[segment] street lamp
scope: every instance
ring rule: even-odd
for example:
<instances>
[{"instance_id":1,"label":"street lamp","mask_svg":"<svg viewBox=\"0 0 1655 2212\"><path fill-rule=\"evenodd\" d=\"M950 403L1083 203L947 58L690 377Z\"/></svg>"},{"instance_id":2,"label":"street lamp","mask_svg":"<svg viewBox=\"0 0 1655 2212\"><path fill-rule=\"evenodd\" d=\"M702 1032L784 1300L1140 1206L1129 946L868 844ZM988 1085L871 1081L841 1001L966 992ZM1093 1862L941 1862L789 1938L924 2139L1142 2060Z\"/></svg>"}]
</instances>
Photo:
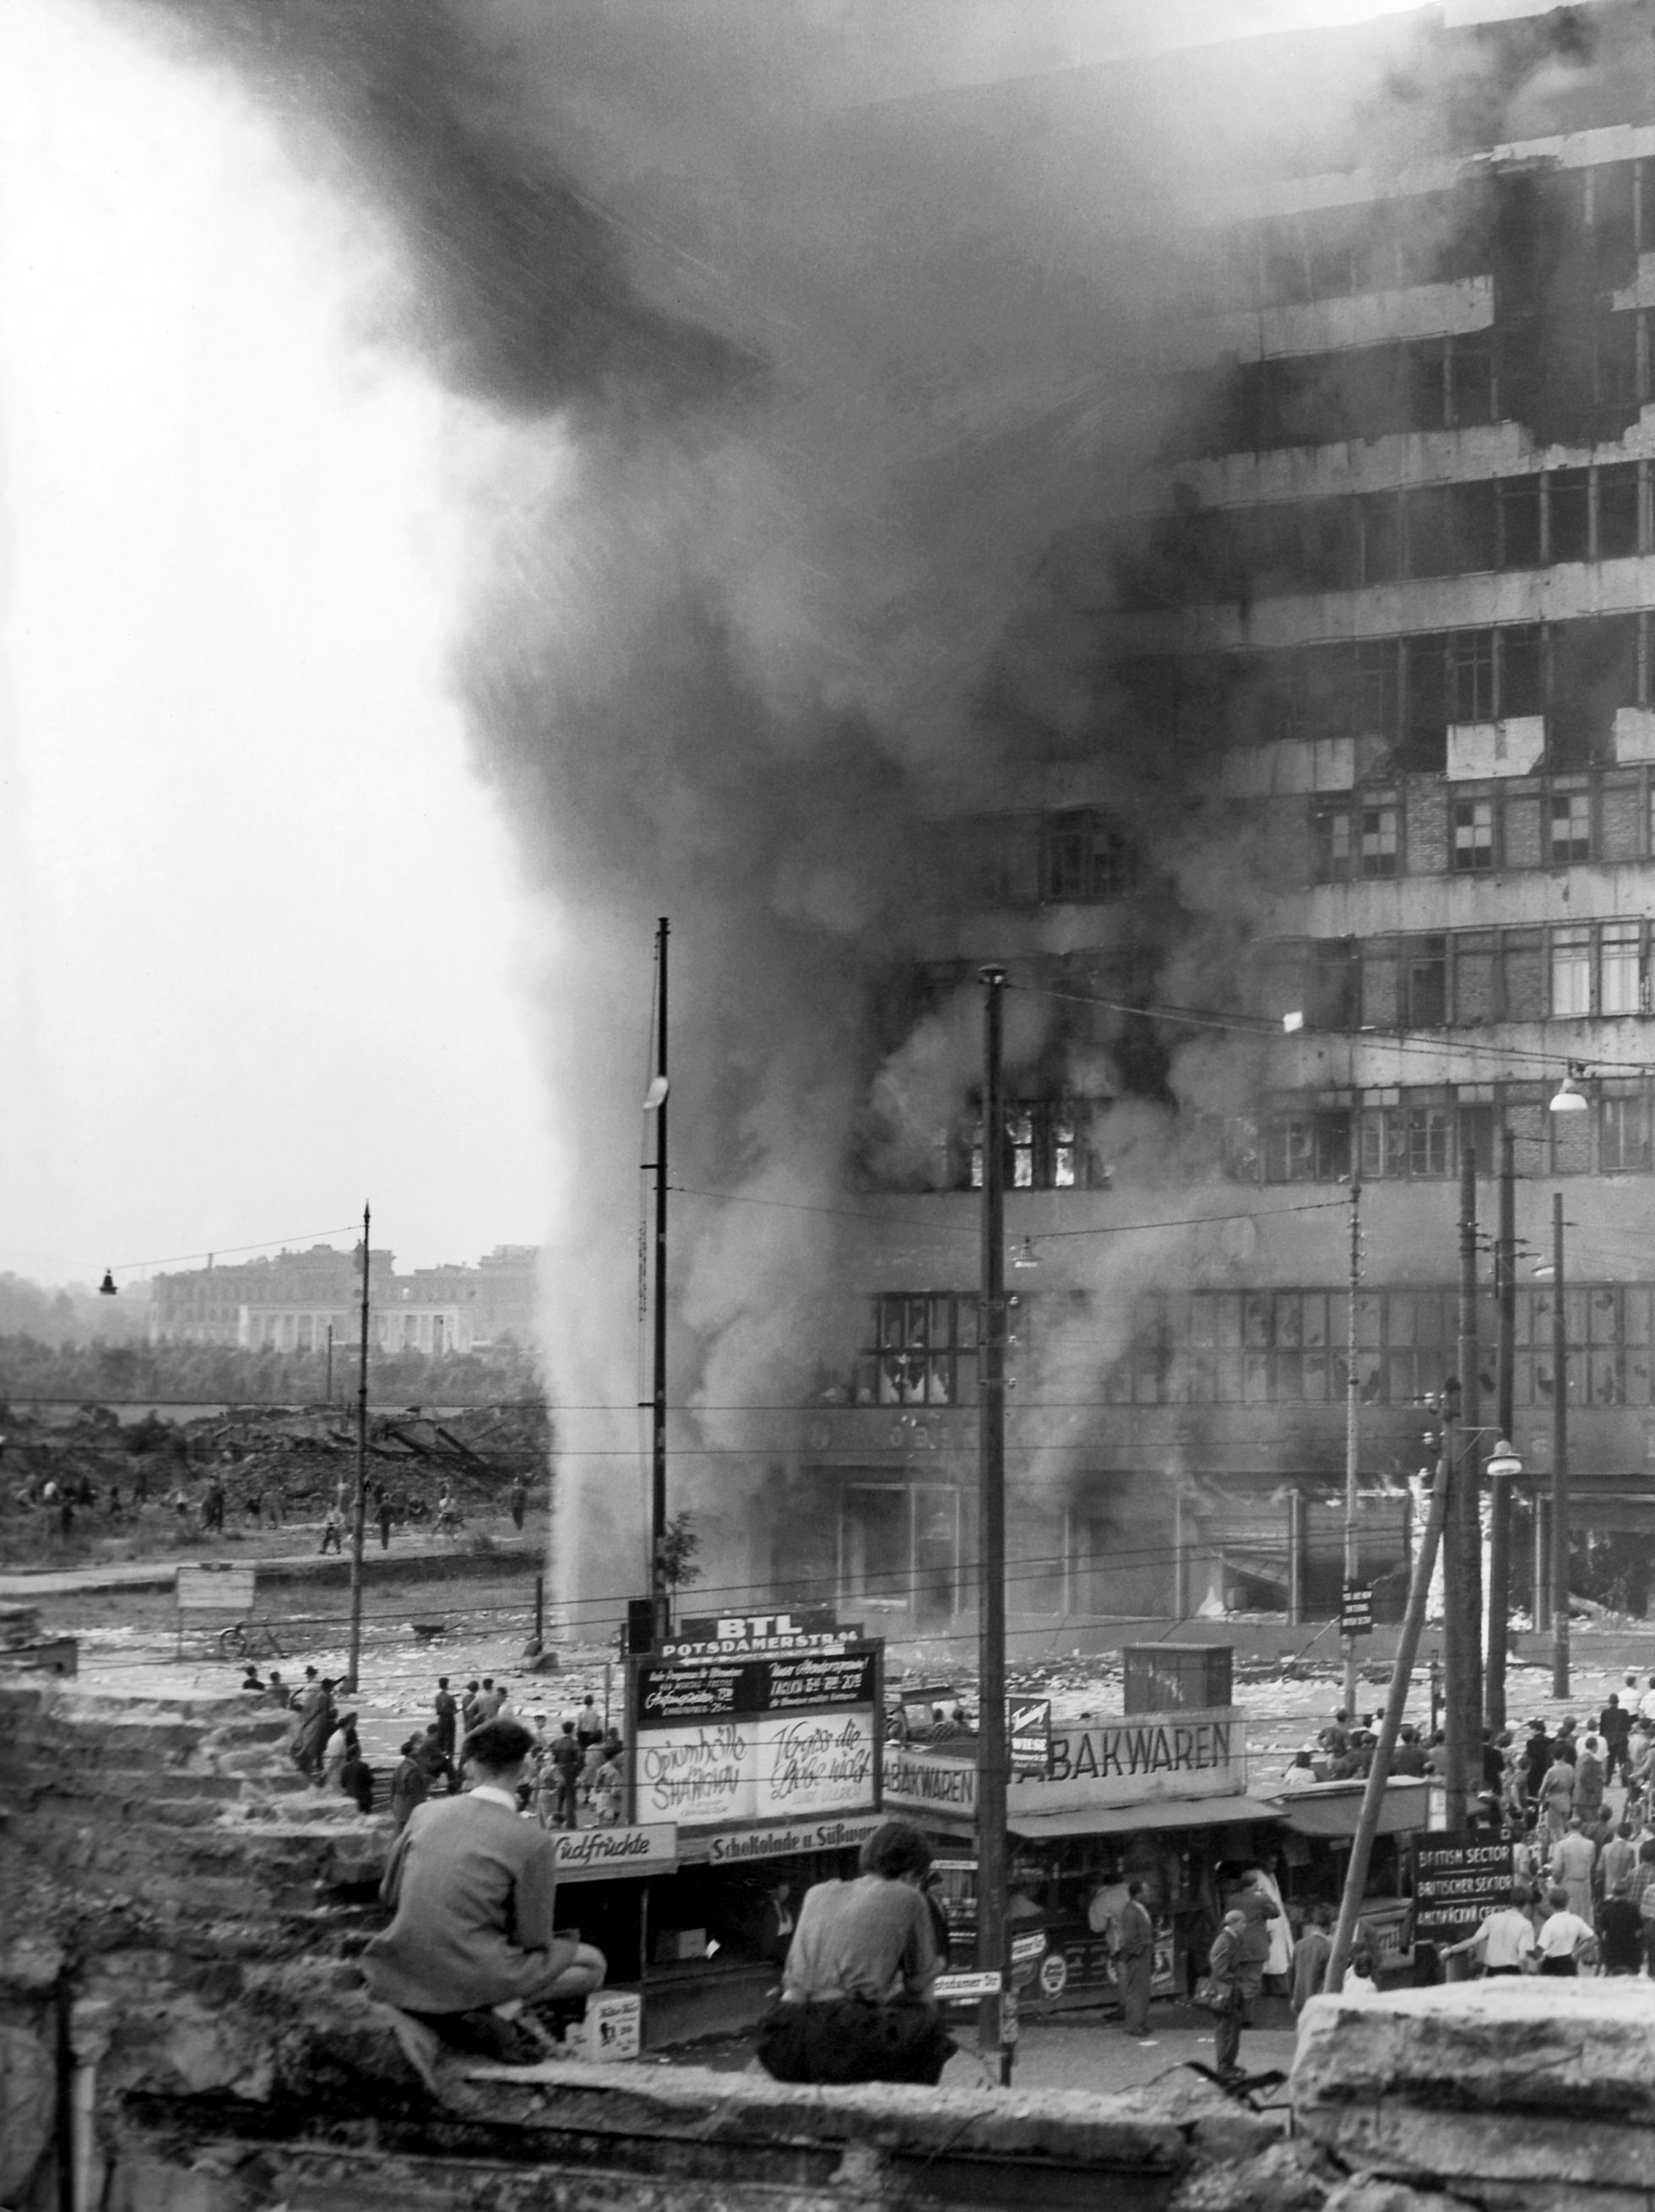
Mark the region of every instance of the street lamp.
<instances>
[{"instance_id":1,"label":"street lamp","mask_svg":"<svg viewBox=\"0 0 1655 2212\"><path fill-rule=\"evenodd\" d=\"M1549 1101L1549 1110L1555 1115L1586 1112L1589 1103L1578 1086L1586 1075L1585 1063L1568 1062L1566 1074L1557 1091Z\"/></svg>"},{"instance_id":2,"label":"street lamp","mask_svg":"<svg viewBox=\"0 0 1655 2212\"><path fill-rule=\"evenodd\" d=\"M1493 1453L1485 1463L1485 1473L1493 1480L1514 1480L1521 1477L1524 1471L1524 1463L1508 1439L1501 1438L1495 1443Z\"/></svg>"}]
</instances>

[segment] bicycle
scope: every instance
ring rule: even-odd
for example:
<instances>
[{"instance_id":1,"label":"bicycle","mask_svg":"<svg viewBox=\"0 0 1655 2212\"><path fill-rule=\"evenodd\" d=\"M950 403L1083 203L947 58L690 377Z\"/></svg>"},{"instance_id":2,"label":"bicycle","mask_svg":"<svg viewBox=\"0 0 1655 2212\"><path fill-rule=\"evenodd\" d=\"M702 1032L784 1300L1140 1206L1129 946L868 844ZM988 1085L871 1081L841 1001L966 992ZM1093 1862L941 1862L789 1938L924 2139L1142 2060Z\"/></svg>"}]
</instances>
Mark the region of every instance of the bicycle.
<instances>
[{"instance_id":1,"label":"bicycle","mask_svg":"<svg viewBox=\"0 0 1655 2212\"><path fill-rule=\"evenodd\" d=\"M274 1628L264 1624L247 1622L234 1624L223 1630L217 1639L220 1654L228 1660L265 1658L284 1659L287 1655Z\"/></svg>"}]
</instances>

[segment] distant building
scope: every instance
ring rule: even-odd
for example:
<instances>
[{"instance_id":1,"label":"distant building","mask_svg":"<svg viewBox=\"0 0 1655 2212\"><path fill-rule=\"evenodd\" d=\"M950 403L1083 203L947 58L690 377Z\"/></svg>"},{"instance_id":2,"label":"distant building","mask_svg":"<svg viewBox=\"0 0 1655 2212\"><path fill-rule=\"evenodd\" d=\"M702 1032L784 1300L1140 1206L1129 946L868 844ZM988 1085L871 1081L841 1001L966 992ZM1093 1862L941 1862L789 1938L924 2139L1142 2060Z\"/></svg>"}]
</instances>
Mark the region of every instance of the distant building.
<instances>
[{"instance_id":1,"label":"distant building","mask_svg":"<svg viewBox=\"0 0 1655 2212\"><path fill-rule=\"evenodd\" d=\"M305 1252L283 1252L252 1261L160 1275L154 1279L149 1329L152 1340L270 1348L283 1352L323 1350L331 1334L337 1347L359 1341L361 1291L357 1254L319 1244ZM397 1276L392 1250L373 1249L369 1279L370 1340L383 1352L413 1350L433 1356L468 1352L507 1340L526 1345L533 1340L538 1248L500 1246L477 1265L447 1264Z\"/></svg>"}]
</instances>

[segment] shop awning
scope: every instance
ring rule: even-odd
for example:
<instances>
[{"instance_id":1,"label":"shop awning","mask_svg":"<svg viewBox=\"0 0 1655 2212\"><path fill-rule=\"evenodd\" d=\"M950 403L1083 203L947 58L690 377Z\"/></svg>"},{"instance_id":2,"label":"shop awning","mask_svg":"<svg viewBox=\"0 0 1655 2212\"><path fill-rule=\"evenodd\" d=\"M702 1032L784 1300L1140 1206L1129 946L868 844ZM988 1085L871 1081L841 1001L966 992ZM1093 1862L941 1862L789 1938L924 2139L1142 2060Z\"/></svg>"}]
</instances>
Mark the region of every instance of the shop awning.
<instances>
[{"instance_id":1,"label":"shop awning","mask_svg":"<svg viewBox=\"0 0 1655 2212\"><path fill-rule=\"evenodd\" d=\"M1354 1782L1348 1784L1327 1784L1288 1794L1275 1802L1275 1814L1295 1832L1310 1838L1353 1838L1359 1822L1364 1793L1363 1784ZM1390 1834L1424 1828L1428 1817L1429 1784L1424 1780L1405 1778L1389 1781L1379 1809L1378 1834Z\"/></svg>"},{"instance_id":2,"label":"shop awning","mask_svg":"<svg viewBox=\"0 0 1655 2212\"><path fill-rule=\"evenodd\" d=\"M1013 1812L1007 1817L1007 1831L1028 1842L1156 1830L1185 1829L1281 1820L1283 1815L1279 1807L1248 1796L1234 1796L1159 1801L1131 1805L1099 1807L1046 1814Z\"/></svg>"}]
</instances>

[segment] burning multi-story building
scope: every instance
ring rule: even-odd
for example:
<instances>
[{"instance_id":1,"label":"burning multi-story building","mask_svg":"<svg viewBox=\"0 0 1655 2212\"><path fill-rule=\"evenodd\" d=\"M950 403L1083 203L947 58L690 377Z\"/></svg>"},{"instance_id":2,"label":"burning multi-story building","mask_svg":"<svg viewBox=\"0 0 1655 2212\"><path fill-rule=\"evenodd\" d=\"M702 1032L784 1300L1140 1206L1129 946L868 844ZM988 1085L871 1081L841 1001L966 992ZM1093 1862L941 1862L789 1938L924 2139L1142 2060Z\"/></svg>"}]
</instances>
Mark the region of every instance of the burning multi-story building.
<instances>
[{"instance_id":1,"label":"burning multi-story building","mask_svg":"<svg viewBox=\"0 0 1655 2212\"><path fill-rule=\"evenodd\" d=\"M977 1376L978 965L1008 969L1011 1615L1031 1629L1080 1616L1338 1601L1354 1184L1361 1187L1356 1337L1364 1575L1394 1577L1406 1550L1406 1478L1428 1457L1427 1401L1456 1370L1458 1178L1474 1153L1481 1231L1482 1450L1494 1442L1495 1324L1488 1265L1503 1132L1514 1137L1518 1245L1512 1440L1533 1483L1552 1468L1551 1194L1566 1199L1567 1379L1575 1533L1644 1531L1655 1437L1650 937L1655 866L1655 122L1651 11L1619 6L1517 23L1409 31L1429 93L1418 125L1335 165L1306 157L1225 194L1165 310L1165 344L1185 397L1135 526L1070 529L1049 550L1047 634L1092 700L991 805L946 823L951 888L916 925L885 996L887 1059L874 1085L857 1346L806 1426L793 1491L831 1510L777 1517L776 1587L941 1631L970 1602ZM1348 33L1285 46L1287 70ZM1628 1596L1640 1599L1638 1550L1622 1547ZM1003 94L968 95L979 122Z\"/></svg>"}]
</instances>

